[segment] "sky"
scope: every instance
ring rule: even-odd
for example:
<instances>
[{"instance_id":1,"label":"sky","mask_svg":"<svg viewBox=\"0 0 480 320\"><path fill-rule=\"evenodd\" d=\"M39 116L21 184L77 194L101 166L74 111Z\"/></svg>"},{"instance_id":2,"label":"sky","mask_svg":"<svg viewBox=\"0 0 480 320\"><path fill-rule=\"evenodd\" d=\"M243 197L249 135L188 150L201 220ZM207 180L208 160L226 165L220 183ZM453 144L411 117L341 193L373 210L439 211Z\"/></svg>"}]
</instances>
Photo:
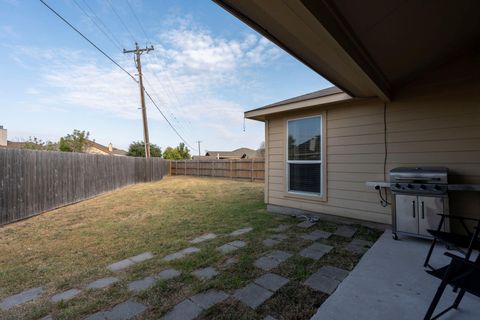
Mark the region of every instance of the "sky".
<instances>
[{"instance_id":1,"label":"sky","mask_svg":"<svg viewBox=\"0 0 480 320\"><path fill-rule=\"evenodd\" d=\"M327 81L213 2L203 0L44 0L131 74L137 75L132 54L124 54L122 49L133 49L136 41L142 47L153 45L155 50L141 55L145 87L166 117L190 147L194 155L198 153L196 141L201 141L201 154L208 150L231 150L241 147L257 149L264 138L263 122L244 120L243 113L247 110L331 86ZM30 137L54 141L76 129L90 131L90 138L101 144L112 143L115 147L127 149L131 142L143 140L139 87L131 78L76 33L37 0L0 0L0 124L8 129L8 139L12 141L26 140ZM150 141L162 147L178 145L182 140L168 124L152 103L147 98L147 107Z\"/></svg>"}]
</instances>

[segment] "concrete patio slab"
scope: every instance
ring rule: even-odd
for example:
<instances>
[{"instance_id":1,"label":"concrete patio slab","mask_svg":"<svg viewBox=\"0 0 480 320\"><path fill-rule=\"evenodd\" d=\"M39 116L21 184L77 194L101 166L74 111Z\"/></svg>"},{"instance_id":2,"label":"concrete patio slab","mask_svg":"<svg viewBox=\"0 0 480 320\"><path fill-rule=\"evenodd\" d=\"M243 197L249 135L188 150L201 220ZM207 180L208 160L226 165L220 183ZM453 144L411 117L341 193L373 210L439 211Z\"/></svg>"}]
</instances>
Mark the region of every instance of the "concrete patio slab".
<instances>
[{"instance_id":1,"label":"concrete patio slab","mask_svg":"<svg viewBox=\"0 0 480 320\"><path fill-rule=\"evenodd\" d=\"M298 227L302 228L307 229L311 227L317 223L315 222L311 222L308 220L306 220L302 222L298 224L297 223L297 227Z\"/></svg>"},{"instance_id":2,"label":"concrete patio slab","mask_svg":"<svg viewBox=\"0 0 480 320\"><path fill-rule=\"evenodd\" d=\"M277 320L277 319L269 315L267 316L262 320Z\"/></svg>"},{"instance_id":3,"label":"concrete patio slab","mask_svg":"<svg viewBox=\"0 0 480 320\"><path fill-rule=\"evenodd\" d=\"M331 246L316 242L309 246L301 250L299 253L300 256L313 259L318 260L333 249L333 247Z\"/></svg>"},{"instance_id":4,"label":"concrete patio slab","mask_svg":"<svg viewBox=\"0 0 480 320\"><path fill-rule=\"evenodd\" d=\"M267 271L271 270L275 268L290 257L291 257L291 254L283 251L276 250L268 253L263 256L259 258L254 262L254 266L263 270Z\"/></svg>"},{"instance_id":5,"label":"concrete patio slab","mask_svg":"<svg viewBox=\"0 0 480 320\"><path fill-rule=\"evenodd\" d=\"M254 282L259 285L266 289L271 290L269 291L275 292L289 282L289 279L283 277L276 274L271 273L267 273L256 279Z\"/></svg>"},{"instance_id":6,"label":"concrete patio slab","mask_svg":"<svg viewBox=\"0 0 480 320\"><path fill-rule=\"evenodd\" d=\"M358 239L353 239L345 248L346 250L355 254L363 254L374 244L370 241L367 241Z\"/></svg>"},{"instance_id":7,"label":"concrete patio slab","mask_svg":"<svg viewBox=\"0 0 480 320\"><path fill-rule=\"evenodd\" d=\"M41 287L36 287L11 296L7 297L0 302L0 309L5 311L8 310L13 307L33 300L39 298L43 292L43 288Z\"/></svg>"},{"instance_id":8,"label":"concrete patio slab","mask_svg":"<svg viewBox=\"0 0 480 320\"><path fill-rule=\"evenodd\" d=\"M319 239L327 239L332 235L330 234L332 233L321 230L316 230L308 234L302 235L301 238L308 240L315 241Z\"/></svg>"},{"instance_id":9,"label":"concrete patio slab","mask_svg":"<svg viewBox=\"0 0 480 320\"><path fill-rule=\"evenodd\" d=\"M62 301L68 301L72 299L76 296L81 293L81 290L77 289L72 289L56 294L49 299L50 302L56 303Z\"/></svg>"},{"instance_id":10,"label":"concrete patio slab","mask_svg":"<svg viewBox=\"0 0 480 320\"><path fill-rule=\"evenodd\" d=\"M199 248L193 247L188 247L180 251L182 253L185 255L187 255L199 252L200 250Z\"/></svg>"},{"instance_id":11,"label":"concrete patio slab","mask_svg":"<svg viewBox=\"0 0 480 320\"><path fill-rule=\"evenodd\" d=\"M271 236L271 238L277 240L281 241L285 240L289 238L289 236L285 234L275 234Z\"/></svg>"},{"instance_id":12,"label":"concrete patio slab","mask_svg":"<svg viewBox=\"0 0 480 320\"><path fill-rule=\"evenodd\" d=\"M251 227L248 227L240 229L234 231L230 233L230 236L237 236L245 234L253 230L253 228Z\"/></svg>"},{"instance_id":13,"label":"concrete patio slab","mask_svg":"<svg viewBox=\"0 0 480 320\"><path fill-rule=\"evenodd\" d=\"M134 262L129 259L125 259L111 264L106 268L113 272L120 271L133 265L134 265Z\"/></svg>"},{"instance_id":14,"label":"concrete patio slab","mask_svg":"<svg viewBox=\"0 0 480 320\"><path fill-rule=\"evenodd\" d=\"M273 294L272 292L254 283L250 283L250 284L243 288L239 289L234 293L234 297L240 301L244 304L254 309L256 308L272 296Z\"/></svg>"},{"instance_id":15,"label":"concrete patio slab","mask_svg":"<svg viewBox=\"0 0 480 320\"><path fill-rule=\"evenodd\" d=\"M215 268L211 267L205 267L207 268L198 269L192 272L192 275L201 280L208 280L214 277L219 274L217 270Z\"/></svg>"},{"instance_id":16,"label":"concrete patio slab","mask_svg":"<svg viewBox=\"0 0 480 320\"><path fill-rule=\"evenodd\" d=\"M272 231L277 232L283 232L287 230L292 226L289 225L282 224L278 226L277 227L272 229Z\"/></svg>"},{"instance_id":17,"label":"concrete patio slab","mask_svg":"<svg viewBox=\"0 0 480 320\"><path fill-rule=\"evenodd\" d=\"M264 239L262 242L263 245L268 247L272 247L280 243L281 241L270 238L266 238L268 239Z\"/></svg>"},{"instance_id":18,"label":"concrete patio slab","mask_svg":"<svg viewBox=\"0 0 480 320\"><path fill-rule=\"evenodd\" d=\"M162 280L167 280L180 276L181 273L175 269L171 268L172 269L167 269L162 271L158 273L155 277Z\"/></svg>"},{"instance_id":19,"label":"concrete patio slab","mask_svg":"<svg viewBox=\"0 0 480 320\"><path fill-rule=\"evenodd\" d=\"M128 320L140 315L147 309L147 306L133 300L128 300L124 302L117 305L108 311L103 311L93 314L86 318L86 320Z\"/></svg>"},{"instance_id":20,"label":"concrete patio slab","mask_svg":"<svg viewBox=\"0 0 480 320\"><path fill-rule=\"evenodd\" d=\"M254 266L263 270L268 271L273 269L277 267L280 263L276 260L272 258L264 256L259 258L254 262Z\"/></svg>"},{"instance_id":21,"label":"concrete patio slab","mask_svg":"<svg viewBox=\"0 0 480 320\"><path fill-rule=\"evenodd\" d=\"M236 250L246 246L246 242L238 240L227 243L215 249L219 251L222 253L228 253Z\"/></svg>"},{"instance_id":22,"label":"concrete patio slab","mask_svg":"<svg viewBox=\"0 0 480 320\"><path fill-rule=\"evenodd\" d=\"M216 234L212 233L208 233L197 237L189 241L190 243L195 244L210 240L214 239L218 236Z\"/></svg>"},{"instance_id":23,"label":"concrete patio slab","mask_svg":"<svg viewBox=\"0 0 480 320\"><path fill-rule=\"evenodd\" d=\"M431 276L424 271L423 263L430 245L429 241L410 238L403 238L399 241L392 240L391 231L386 231L364 255L358 264L338 287L336 291L323 303L312 320L341 320L345 319L374 320L388 319L397 320L422 319L428 308L439 284L440 280ZM450 311L441 317L442 320L467 320L480 319L480 299L466 293L458 309ZM439 249L432 255L431 263L437 267L449 264L449 259L443 255L444 250ZM438 306L438 310L445 308L453 302L456 296L450 288L446 290Z\"/></svg>"},{"instance_id":24,"label":"concrete patio slab","mask_svg":"<svg viewBox=\"0 0 480 320\"><path fill-rule=\"evenodd\" d=\"M186 248L177 252L170 254L162 258L164 259L161 260L168 261L166 262L176 260L184 257L187 255L195 253L200 251L200 249L195 247L189 247L187 248Z\"/></svg>"},{"instance_id":25,"label":"concrete patio slab","mask_svg":"<svg viewBox=\"0 0 480 320\"><path fill-rule=\"evenodd\" d=\"M166 262L171 261L182 258L185 256L182 252L179 251L168 255L162 258L164 259L161 260L168 261Z\"/></svg>"},{"instance_id":26,"label":"concrete patio slab","mask_svg":"<svg viewBox=\"0 0 480 320\"><path fill-rule=\"evenodd\" d=\"M130 282L127 286L129 291L137 293L142 291L148 288L154 284L156 280L154 277L150 277L150 276L142 279Z\"/></svg>"},{"instance_id":27,"label":"concrete patio slab","mask_svg":"<svg viewBox=\"0 0 480 320\"><path fill-rule=\"evenodd\" d=\"M339 268L332 266L323 266L318 272L320 274L338 281L342 281L348 276L349 272L349 271Z\"/></svg>"},{"instance_id":28,"label":"concrete patio slab","mask_svg":"<svg viewBox=\"0 0 480 320\"><path fill-rule=\"evenodd\" d=\"M52 315L48 315L44 317L39 320L53 320L53 319Z\"/></svg>"},{"instance_id":29,"label":"concrete patio slab","mask_svg":"<svg viewBox=\"0 0 480 320\"><path fill-rule=\"evenodd\" d=\"M344 225L338 227L334 234L335 235L343 237L350 238L356 233L357 229L353 227Z\"/></svg>"},{"instance_id":30,"label":"concrete patio slab","mask_svg":"<svg viewBox=\"0 0 480 320\"><path fill-rule=\"evenodd\" d=\"M109 286L121 280L115 277L107 277L105 278L99 279L88 284L86 288L89 289L101 289Z\"/></svg>"},{"instance_id":31,"label":"concrete patio slab","mask_svg":"<svg viewBox=\"0 0 480 320\"><path fill-rule=\"evenodd\" d=\"M276 250L271 252L266 255L267 256L271 258L275 259L280 262L282 262L286 260L292 256L293 255L289 253L284 251Z\"/></svg>"},{"instance_id":32,"label":"concrete patio slab","mask_svg":"<svg viewBox=\"0 0 480 320\"><path fill-rule=\"evenodd\" d=\"M217 247L216 250L224 254L237 250L238 250L238 248L230 245L231 244L224 244L224 245Z\"/></svg>"},{"instance_id":33,"label":"concrete patio slab","mask_svg":"<svg viewBox=\"0 0 480 320\"><path fill-rule=\"evenodd\" d=\"M196 318L201 313L203 309L195 303L188 299L186 299L178 304L169 312L162 318L165 320L191 320Z\"/></svg>"},{"instance_id":34,"label":"concrete patio slab","mask_svg":"<svg viewBox=\"0 0 480 320\"><path fill-rule=\"evenodd\" d=\"M240 240L236 240L234 241L233 241L229 243L228 244L237 248L242 248L246 246L246 242Z\"/></svg>"},{"instance_id":35,"label":"concrete patio slab","mask_svg":"<svg viewBox=\"0 0 480 320\"><path fill-rule=\"evenodd\" d=\"M320 291L328 294L332 294L338 286L340 283L340 281L327 277L323 275L319 272L316 272L307 279L304 283L304 284L317 291Z\"/></svg>"},{"instance_id":36,"label":"concrete patio slab","mask_svg":"<svg viewBox=\"0 0 480 320\"><path fill-rule=\"evenodd\" d=\"M197 294L191 297L190 300L192 301L203 309L207 309L214 305L223 301L229 297L230 296L226 293L222 291L214 290L213 289L202 293Z\"/></svg>"},{"instance_id":37,"label":"concrete patio slab","mask_svg":"<svg viewBox=\"0 0 480 320\"><path fill-rule=\"evenodd\" d=\"M154 255L150 252L145 252L143 253L129 258L130 260L136 263L139 263L150 259L154 257Z\"/></svg>"}]
</instances>

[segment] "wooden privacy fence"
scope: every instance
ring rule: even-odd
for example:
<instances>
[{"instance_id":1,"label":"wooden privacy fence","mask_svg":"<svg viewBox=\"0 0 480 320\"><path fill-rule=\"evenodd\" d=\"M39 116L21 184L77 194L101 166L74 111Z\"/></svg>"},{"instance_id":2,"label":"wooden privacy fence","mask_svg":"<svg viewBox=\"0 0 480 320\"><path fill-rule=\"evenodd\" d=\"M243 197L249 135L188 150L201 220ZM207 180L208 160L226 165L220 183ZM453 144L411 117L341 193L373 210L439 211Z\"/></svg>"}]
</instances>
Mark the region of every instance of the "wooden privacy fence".
<instances>
[{"instance_id":1,"label":"wooden privacy fence","mask_svg":"<svg viewBox=\"0 0 480 320\"><path fill-rule=\"evenodd\" d=\"M140 182L161 180L165 175L169 174L169 161L153 158L148 161L144 158L122 157L76 153L37 151L17 149L0 149L0 225L18 220L85 199L109 191L128 185Z\"/></svg>"},{"instance_id":2,"label":"wooden privacy fence","mask_svg":"<svg viewBox=\"0 0 480 320\"><path fill-rule=\"evenodd\" d=\"M174 175L202 176L227 178L236 179L244 179L253 181L264 180L265 176L265 161L262 159L240 160L219 160L216 159L212 160L181 160L171 161L171 174Z\"/></svg>"}]
</instances>

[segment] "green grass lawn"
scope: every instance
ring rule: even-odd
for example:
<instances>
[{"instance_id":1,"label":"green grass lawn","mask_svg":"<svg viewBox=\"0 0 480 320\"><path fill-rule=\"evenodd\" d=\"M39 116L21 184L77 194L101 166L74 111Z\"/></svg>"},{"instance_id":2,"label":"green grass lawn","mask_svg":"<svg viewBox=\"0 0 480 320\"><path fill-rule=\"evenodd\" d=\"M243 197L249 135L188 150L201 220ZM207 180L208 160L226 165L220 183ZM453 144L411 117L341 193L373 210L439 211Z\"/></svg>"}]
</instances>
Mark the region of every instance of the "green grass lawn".
<instances>
[{"instance_id":1,"label":"green grass lawn","mask_svg":"<svg viewBox=\"0 0 480 320\"><path fill-rule=\"evenodd\" d=\"M135 185L66 207L20 222L0 228L0 300L8 296L36 286L43 286L46 291L43 298L0 314L0 319L37 319L48 314L61 319L79 319L97 311L105 309L132 297L150 306L143 318L158 319L173 306L192 294L214 288L231 292L247 284L264 272L254 267L252 262L269 249L261 245L261 241L273 233L270 229L280 224L293 224L298 222L295 218L267 213L263 201L263 184L222 179L183 177L169 177L159 182ZM347 241L338 237L332 237L324 242L338 247L318 262L294 256L273 271L290 279L290 283L255 311L240 304L231 298L203 313L201 319L260 319L269 313L285 319L308 319L328 296L314 292L300 283L325 263L350 270L356 265L360 257L339 249ZM120 282L106 289L85 291L71 301L51 305L47 298L55 293L72 288L84 288L89 282L113 274L121 278ZM170 266L182 272L182 276L166 281L159 281L152 287L137 295L132 295L126 288L126 283L154 274ZM188 240L207 232L224 235L198 245L200 252L176 261L164 262L161 257L189 246ZM237 238L248 242L247 247L224 256L216 251L216 247L232 240L227 233L246 226L254 227L254 231ZM156 257L120 272L112 273L105 268L108 264L150 250ZM221 273L210 281L200 281L190 275L191 270L214 265ZM294 253L310 243L293 236L297 228L291 228L292 240L285 241L276 248ZM380 233L376 231L359 226L357 238L375 240ZM336 224L321 222L316 228L334 231ZM236 256L238 263L225 267L225 260Z\"/></svg>"}]
</instances>

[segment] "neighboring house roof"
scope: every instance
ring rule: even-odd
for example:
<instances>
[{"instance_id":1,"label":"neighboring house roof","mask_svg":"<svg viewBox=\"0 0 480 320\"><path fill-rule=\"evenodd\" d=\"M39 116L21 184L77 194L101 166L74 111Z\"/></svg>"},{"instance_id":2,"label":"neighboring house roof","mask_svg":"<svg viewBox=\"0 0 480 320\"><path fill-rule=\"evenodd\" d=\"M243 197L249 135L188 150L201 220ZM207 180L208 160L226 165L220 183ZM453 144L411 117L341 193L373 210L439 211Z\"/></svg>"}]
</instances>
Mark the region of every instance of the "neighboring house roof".
<instances>
[{"instance_id":1,"label":"neighboring house roof","mask_svg":"<svg viewBox=\"0 0 480 320\"><path fill-rule=\"evenodd\" d=\"M7 141L7 146L5 147L10 148L21 149L25 146L26 142L21 142Z\"/></svg>"},{"instance_id":2,"label":"neighboring house roof","mask_svg":"<svg viewBox=\"0 0 480 320\"><path fill-rule=\"evenodd\" d=\"M294 110L318 105L322 105L341 102L353 99L337 87L331 87L285 100L284 100L245 112L245 117L251 119L264 121L266 115Z\"/></svg>"},{"instance_id":3,"label":"neighboring house roof","mask_svg":"<svg viewBox=\"0 0 480 320\"><path fill-rule=\"evenodd\" d=\"M254 158L259 157L259 156L256 150L251 149L247 148L241 148L231 151L207 151L205 155L206 156L210 157L223 159L227 159L232 158L230 159L250 158Z\"/></svg>"},{"instance_id":4,"label":"neighboring house roof","mask_svg":"<svg viewBox=\"0 0 480 320\"><path fill-rule=\"evenodd\" d=\"M88 142L90 148L94 148L101 151L103 153L111 155L126 156L128 152L124 150L116 148L114 148L110 143L110 146L105 146L94 141L89 140Z\"/></svg>"}]
</instances>

